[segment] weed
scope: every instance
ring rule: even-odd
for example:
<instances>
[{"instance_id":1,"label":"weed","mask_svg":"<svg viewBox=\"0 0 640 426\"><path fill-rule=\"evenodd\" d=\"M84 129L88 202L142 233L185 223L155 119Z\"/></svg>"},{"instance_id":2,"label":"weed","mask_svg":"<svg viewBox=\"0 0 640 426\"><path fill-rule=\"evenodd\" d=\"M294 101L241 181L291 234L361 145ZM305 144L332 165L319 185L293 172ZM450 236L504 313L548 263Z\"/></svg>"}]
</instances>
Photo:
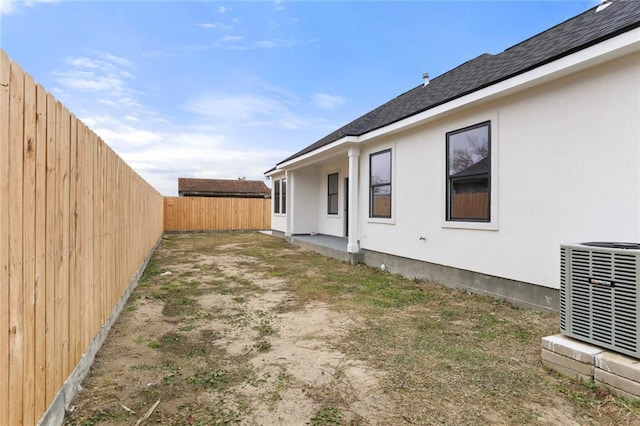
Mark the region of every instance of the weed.
<instances>
[{"instance_id":1,"label":"weed","mask_svg":"<svg viewBox=\"0 0 640 426\"><path fill-rule=\"evenodd\" d=\"M132 369L137 370L146 370L148 371L157 369L157 366L153 365L144 364L140 365L136 365L132 367Z\"/></svg>"},{"instance_id":2,"label":"weed","mask_svg":"<svg viewBox=\"0 0 640 426\"><path fill-rule=\"evenodd\" d=\"M163 345L170 346L180 341L181 337L181 336L175 333L174 333L169 332L162 336L160 340Z\"/></svg>"},{"instance_id":3,"label":"weed","mask_svg":"<svg viewBox=\"0 0 640 426\"><path fill-rule=\"evenodd\" d=\"M106 409L102 409L92 413L90 417L80 422L80 426L91 426L98 425L101 421L109 420L112 416L111 411Z\"/></svg>"},{"instance_id":4,"label":"weed","mask_svg":"<svg viewBox=\"0 0 640 426\"><path fill-rule=\"evenodd\" d=\"M268 342L264 340L258 342L254 345L257 351L262 353L270 351L272 347L271 343Z\"/></svg>"},{"instance_id":5,"label":"weed","mask_svg":"<svg viewBox=\"0 0 640 426\"><path fill-rule=\"evenodd\" d=\"M149 282L152 278L160 274L160 270L156 262L152 260L147 265L139 281L139 286L143 286Z\"/></svg>"},{"instance_id":6,"label":"weed","mask_svg":"<svg viewBox=\"0 0 640 426\"><path fill-rule=\"evenodd\" d=\"M171 385L176 383L176 375L173 373L163 377L163 383L166 385Z\"/></svg>"},{"instance_id":7,"label":"weed","mask_svg":"<svg viewBox=\"0 0 640 426\"><path fill-rule=\"evenodd\" d=\"M153 349L157 349L161 346L160 345L156 340L153 340L148 343L148 347L152 348Z\"/></svg>"},{"instance_id":8,"label":"weed","mask_svg":"<svg viewBox=\"0 0 640 426\"><path fill-rule=\"evenodd\" d=\"M193 376L188 379L189 383L214 389L218 390L222 388L227 382L227 372L223 370L214 370L212 371L198 372Z\"/></svg>"},{"instance_id":9,"label":"weed","mask_svg":"<svg viewBox=\"0 0 640 426\"><path fill-rule=\"evenodd\" d=\"M258 331L260 336L270 336L275 334L276 330L268 319L262 319L260 323L256 328Z\"/></svg>"},{"instance_id":10,"label":"weed","mask_svg":"<svg viewBox=\"0 0 640 426\"><path fill-rule=\"evenodd\" d=\"M197 348L191 348L187 354L188 358L194 358L200 356L202 356L206 354L206 350L204 348L200 348L196 347Z\"/></svg>"},{"instance_id":11,"label":"weed","mask_svg":"<svg viewBox=\"0 0 640 426\"><path fill-rule=\"evenodd\" d=\"M339 426L341 423L341 416L339 412L336 408L332 407L327 407L322 409L313 415L310 420L308 424L312 426L327 426L334 425Z\"/></svg>"}]
</instances>

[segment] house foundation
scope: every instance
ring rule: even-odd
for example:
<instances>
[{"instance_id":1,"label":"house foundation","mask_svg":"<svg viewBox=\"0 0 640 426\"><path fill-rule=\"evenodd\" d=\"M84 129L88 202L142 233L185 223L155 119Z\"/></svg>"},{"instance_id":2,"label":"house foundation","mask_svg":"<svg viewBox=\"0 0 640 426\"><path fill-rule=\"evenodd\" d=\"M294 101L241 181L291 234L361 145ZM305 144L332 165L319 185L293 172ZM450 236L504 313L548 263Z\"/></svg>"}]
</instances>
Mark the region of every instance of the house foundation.
<instances>
[{"instance_id":1,"label":"house foundation","mask_svg":"<svg viewBox=\"0 0 640 426\"><path fill-rule=\"evenodd\" d=\"M384 269L392 273L396 273L411 278L416 278L442 284L448 287L460 289L478 294L482 294L507 301L517 306L540 310L559 311L559 290L538 285L499 277L443 265L367 250L362 250L362 262L373 267L380 267L384 264Z\"/></svg>"}]
</instances>

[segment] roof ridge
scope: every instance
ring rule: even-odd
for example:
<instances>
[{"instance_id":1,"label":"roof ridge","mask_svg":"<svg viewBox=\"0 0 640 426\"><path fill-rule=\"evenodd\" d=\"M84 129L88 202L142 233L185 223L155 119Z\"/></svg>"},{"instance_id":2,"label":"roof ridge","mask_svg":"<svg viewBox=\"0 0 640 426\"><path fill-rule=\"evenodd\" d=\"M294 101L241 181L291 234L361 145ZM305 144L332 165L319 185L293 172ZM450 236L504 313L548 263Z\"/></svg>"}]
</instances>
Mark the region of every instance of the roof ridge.
<instances>
[{"instance_id":1,"label":"roof ridge","mask_svg":"<svg viewBox=\"0 0 640 426\"><path fill-rule=\"evenodd\" d=\"M528 38L517 43L503 50L500 54L511 50L528 42L533 39L538 37L559 27L566 24L570 21L575 20L579 18L593 10L599 7L596 5L582 12L577 15L570 17L563 21L529 37Z\"/></svg>"}]
</instances>

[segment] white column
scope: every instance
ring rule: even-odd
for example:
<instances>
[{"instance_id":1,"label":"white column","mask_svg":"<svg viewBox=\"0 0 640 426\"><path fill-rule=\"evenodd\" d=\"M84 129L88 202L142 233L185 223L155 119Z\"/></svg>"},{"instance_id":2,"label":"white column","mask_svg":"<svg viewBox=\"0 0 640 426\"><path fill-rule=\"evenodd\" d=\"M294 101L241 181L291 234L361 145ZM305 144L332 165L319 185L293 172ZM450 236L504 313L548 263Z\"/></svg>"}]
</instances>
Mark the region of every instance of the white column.
<instances>
[{"instance_id":1,"label":"white column","mask_svg":"<svg viewBox=\"0 0 640 426\"><path fill-rule=\"evenodd\" d=\"M359 208L358 207L359 175L359 162L360 148L350 148L348 152L349 164L349 211L348 222L349 230L347 252L352 253L357 253L360 251L358 239L359 232L358 227Z\"/></svg>"},{"instance_id":2,"label":"white column","mask_svg":"<svg viewBox=\"0 0 640 426\"><path fill-rule=\"evenodd\" d=\"M293 185L293 174L288 171L285 171L286 187L286 198L285 202L286 206L286 211L285 224L286 222L285 231L285 237L289 237L292 236L292 229L293 223L292 221L294 212L293 211L293 200L294 196Z\"/></svg>"}]
</instances>

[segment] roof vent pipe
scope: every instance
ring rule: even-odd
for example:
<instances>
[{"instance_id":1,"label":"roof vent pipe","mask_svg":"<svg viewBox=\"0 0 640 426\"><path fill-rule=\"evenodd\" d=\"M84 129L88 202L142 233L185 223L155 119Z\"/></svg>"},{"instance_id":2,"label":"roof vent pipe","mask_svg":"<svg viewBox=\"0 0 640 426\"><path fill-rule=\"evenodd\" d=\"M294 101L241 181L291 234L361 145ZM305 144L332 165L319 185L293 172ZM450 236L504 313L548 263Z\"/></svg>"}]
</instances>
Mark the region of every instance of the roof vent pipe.
<instances>
[{"instance_id":1,"label":"roof vent pipe","mask_svg":"<svg viewBox=\"0 0 640 426\"><path fill-rule=\"evenodd\" d=\"M596 13L601 11L605 9L607 7L612 4L612 0L601 0L601 1L597 8L596 9Z\"/></svg>"},{"instance_id":2,"label":"roof vent pipe","mask_svg":"<svg viewBox=\"0 0 640 426\"><path fill-rule=\"evenodd\" d=\"M428 73L424 73L423 76L423 86L427 86L428 85L430 81L429 79L429 75Z\"/></svg>"}]
</instances>

